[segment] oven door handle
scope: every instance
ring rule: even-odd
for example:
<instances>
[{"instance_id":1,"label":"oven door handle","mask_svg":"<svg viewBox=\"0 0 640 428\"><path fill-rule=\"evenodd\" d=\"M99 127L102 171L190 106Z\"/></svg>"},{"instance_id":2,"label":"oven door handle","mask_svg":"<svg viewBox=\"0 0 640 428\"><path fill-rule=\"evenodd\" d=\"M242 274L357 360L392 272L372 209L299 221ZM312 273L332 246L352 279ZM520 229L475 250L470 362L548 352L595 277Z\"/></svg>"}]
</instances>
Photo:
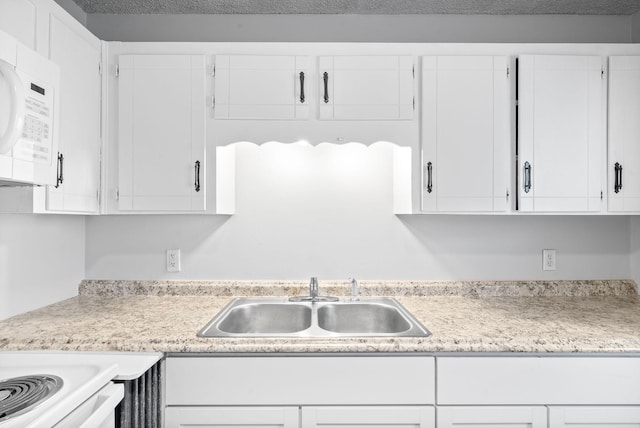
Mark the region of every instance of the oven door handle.
<instances>
[{"instance_id":1,"label":"oven door handle","mask_svg":"<svg viewBox=\"0 0 640 428\"><path fill-rule=\"evenodd\" d=\"M102 425L108 418L113 417L115 408L124 397L124 385L111 383L97 393L97 406L93 411L77 428L94 428Z\"/></svg>"}]
</instances>

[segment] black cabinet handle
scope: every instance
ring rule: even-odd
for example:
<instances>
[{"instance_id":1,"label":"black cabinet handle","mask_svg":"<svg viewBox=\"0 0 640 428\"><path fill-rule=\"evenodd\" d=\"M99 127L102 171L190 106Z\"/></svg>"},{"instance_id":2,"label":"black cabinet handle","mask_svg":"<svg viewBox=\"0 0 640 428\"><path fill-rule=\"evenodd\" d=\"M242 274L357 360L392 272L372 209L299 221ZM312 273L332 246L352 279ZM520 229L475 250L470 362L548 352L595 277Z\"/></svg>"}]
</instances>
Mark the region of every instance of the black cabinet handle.
<instances>
[{"instance_id":1,"label":"black cabinet handle","mask_svg":"<svg viewBox=\"0 0 640 428\"><path fill-rule=\"evenodd\" d=\"M524 165L524 189L525 193L529 193L531 189L532 185L531 184L531 172L532 168L530 163L527 160Z\"/></svg>"},{"instance_id":2,"label":"black cabinet handle","mask_svg":"<svg viewBox=\"0 0 640 428\"><path fill-rule=\"evenodd\" d=\"M200 191L200 161L196 161L195 164L195 181L194 183L195 187L195 191L198 192Z\"/></svg>"},{"instance_id":3,"label":"black cabinet handle","mask_svg":"<svg viewBox=\"0 0 640 428\"><path fill-rule=\"evenodd\" d=\"M615 170L615 180L614 189L615 193L619 193L623 186L622 183L622 176L623 168L621 164L617 162L616 162L614 166Z\"/></svg>"},{"instance_id":4,"label":"black cabinet handle","mask_svg":"<svg viewBox=\"0 0 640 428\"><path fill-rule=\"evenodd\" d=\"M304 87L305 76L304 72L300 72L299 74L300 84L300 103L304 103L305 102L305 98Z\"/></svg>"},{"instance_id":5,"label":"black cabinet handle","mask_svg":"<svg viewBox=\"0 0 640 428\"><path fill-rule=\"evenodd\" d=\"M59 188L60 184L62 184L64 180L63 172L64 162L64 157L62 153L58 153L57 161L57 178L55 188Z\"/></svg>"},{"instance_id":6,"label":"black cabinet handle","mask_svg":"<svg viewBox=\"0 0 640 428\"><path fill-rule=\"evenodd\" d=\"M432 193L433 187L432 173L432 169L433 165L432 162L428 162L427 165L427 191L428 193Z\"/></svg>"},{"instance_id":7,"label":"black cabinet handle","mask_svg":"<svg viewBox=\"0 0 640 428\"><path fill-rule=\"evenodd\" d=\"M328 72L324 72L323 74L324 90L324 102L327 103L329 102L328 87Z\"/></svg>"}]
</instances>

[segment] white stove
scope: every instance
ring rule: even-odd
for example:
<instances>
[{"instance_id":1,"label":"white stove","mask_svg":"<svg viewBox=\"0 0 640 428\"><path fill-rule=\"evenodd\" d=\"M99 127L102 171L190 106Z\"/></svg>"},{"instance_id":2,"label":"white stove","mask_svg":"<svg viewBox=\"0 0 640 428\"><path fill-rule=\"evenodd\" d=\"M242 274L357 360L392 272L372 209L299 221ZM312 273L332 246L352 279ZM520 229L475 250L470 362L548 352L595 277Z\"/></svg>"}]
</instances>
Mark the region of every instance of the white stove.
<instances>
[{"instance_id":1,"label":"white stove","mask_svg":"<svg viewBox=\"0 0 640 428\"><path fill-rule=\"evenodd\" d=\"M114 427L113 411L124 395L123 386L111 383L118 373L118 364L105 358L91 358L91 353L45 352L0 352L0 428L101 427ZM21 403L21 398L34 399L35 404Z\"/></svg>"}]
</instances>

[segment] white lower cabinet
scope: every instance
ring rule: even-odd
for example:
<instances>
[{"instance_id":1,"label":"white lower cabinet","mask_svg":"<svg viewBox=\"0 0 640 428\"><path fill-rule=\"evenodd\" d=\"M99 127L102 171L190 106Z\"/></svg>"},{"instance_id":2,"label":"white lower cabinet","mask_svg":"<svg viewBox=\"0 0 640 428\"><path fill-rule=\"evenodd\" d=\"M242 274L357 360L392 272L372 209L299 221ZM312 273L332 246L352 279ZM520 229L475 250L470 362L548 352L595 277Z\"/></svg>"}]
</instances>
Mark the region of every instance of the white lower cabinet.
<instances>
[{"instance_id":1,"label":"white lower cabinet","mask_svg":"<svg viewBox=\"0 0 640 428\"><path fill-rule=\"evenodd\" d=\"M316 356L297 357L271 356L203 357L168 357L166 363L166 428L191 427L254 427L311 428L322 427L435 428L435 358L426 356Z\"/></svg>"},{"instance_id":2,"label":"white lower cabinet","mask_svg":"<svg viewBox=\"0 0 640 428\"><path fill-rule=\"evenodd\" d=\"M553 406L549 408L549 428L636 428L640 427L640 406Z\"/></svg>"},{"instance_id":3,"label":"white lower cabinet","mask_svg":"<svg viewBox=\"0 0 640 428\"><path fill-rule=\"evenodd\" d=\"M547 428L547 409L543 406L519 406L515 407L497 406L488 406L484 407L476 406L468 406L452 407L440 406L437 411L438 419L437 428L454 428L458 427L471 428Z\"/></svg>"},{"instance_id":4,"label":"white lower cabinet","mask_svg":"<svg viewBox=\"0 0 640 428\"><path fill-rule=\"evenodd\" d=\"M175 428L198 427L202 428L213 427L223 427L228 428L232 427L277 428L299 428L299 407L168 407L165 413L165 424L167 428Z\"/></svg>"},{"instance_id":5,"label":"white lower cabinet","mask_svg":"<svg viewBox=\"0 0 640 428\"><path fill-rule=\"evenodd\" d=\"M373 426L387 428L435 428L435 407L425 406L385 407L361 407L301 407L301 428L342 427L357 427L364 428Z\"/></svg>"},{"instance_id":6,"label":"white lower cabinet","mask_svg":"<svg viewBox=\"0 0 640 428\"><path fill-rule=\"evenodd\" d=\"M245 406L231 407L178 407L167 407L165 424L167 428L208 427L239 427L300 428L343 427L366 428L374 426L381 428L435 428L435 408L430 406L371 406L357 406L279 407L249 407Z\"/></svg>"}]
</instances>

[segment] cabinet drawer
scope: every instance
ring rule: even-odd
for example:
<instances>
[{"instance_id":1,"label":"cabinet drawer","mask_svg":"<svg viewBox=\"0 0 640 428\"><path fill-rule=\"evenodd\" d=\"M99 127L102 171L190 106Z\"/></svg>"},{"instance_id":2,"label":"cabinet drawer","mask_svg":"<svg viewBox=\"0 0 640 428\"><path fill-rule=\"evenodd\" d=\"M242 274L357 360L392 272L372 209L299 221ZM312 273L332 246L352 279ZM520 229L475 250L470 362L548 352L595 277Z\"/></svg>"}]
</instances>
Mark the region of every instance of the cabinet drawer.
<instances>
[{"instance_id":1,"label":"cabinet drawer","mask_svg":"<svg viewBox=\"0 0 640 428\"><path fill-rule=\"evenodd\" d=\"M243 357L182 357L168 358L166 364L166 405L289 405L366 404L370 405L385 404L392 405L435 404L435 380L434 357L373 357L365 356L343 357Z\"/></svg>"},{"instance_id":2,"label":"cabinet drawer","mask_svg":"<svg viewBox=\"0 0 640 428\"><path fill-rule=\"evenodd\" d=\"M437 369L438 383L438 404L581 404L640 404L640 359L620 357L615 358L593 357L578 358L568 357L444 357L438 359Z\"/></svg>"}]
</instances>

